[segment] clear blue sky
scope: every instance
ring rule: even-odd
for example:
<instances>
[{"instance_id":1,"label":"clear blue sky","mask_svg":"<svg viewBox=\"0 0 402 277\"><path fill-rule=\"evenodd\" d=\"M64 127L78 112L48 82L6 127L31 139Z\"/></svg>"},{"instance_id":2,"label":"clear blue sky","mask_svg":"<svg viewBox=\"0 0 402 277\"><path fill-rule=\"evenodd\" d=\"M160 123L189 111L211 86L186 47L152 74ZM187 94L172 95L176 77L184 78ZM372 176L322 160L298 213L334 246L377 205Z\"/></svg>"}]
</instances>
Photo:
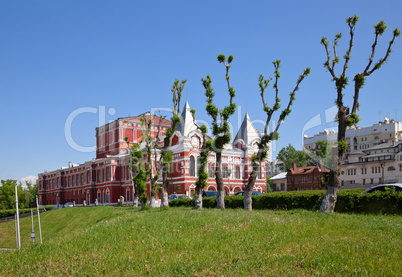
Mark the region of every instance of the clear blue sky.
<instances>
[{"instance_id":1,"label":"clear blue sky","mask_svg":"<svg viewBox=\"0 0 402 277\"><path fill-rule=\"evenodd\" d=\"M360 16L349 71L351 77L366 66L374 36L372 26L383 19L389 27L380 39L375 60L384 55L387 44L391 37L391 30L401 26L402 1L388 1L196 1L98 1L0 1L0 93L1 97L0 179L18 179L65 166L70 162L81 163L96 157L94 152L83 153L70 147L65 138L64 127L68 116L77 109L87 107L94 109L105 106L107 121L130 115L136 115L154 108L167 108L171 106L171 86L175 78L188 79L183 97L197 112L197 119L211 122L205 113L205 98L200 79L210 73L217 96L215 101L221 108L228 100L224 77L224 67L215 60L218 53L235 55L231 71L231 81L237 93L235 100L242 109L230 119L236 132L247 110L252 120L265 120L258 89L258 76L262 73L267 77L273 75L272 60L282 59L282 66L279 86L283 107L299 74L307 66L312 68L311 74L302 84L288 120L280 129L280 138L275 147L276 151L290 143L300 150L304 125L317 114L324 116L325 110L334 105L335 90L329 74L323 67L325 53L319 39L326 35L331 42L335 33L342 32L344 36L340 42L339 53L343 55L349 38L345 18L356 14ZM388 114L392 118L402 121L401 90L402 38L398 38L388 64L369 77L361 93L361 126L371 125ZM84 146L95 145L95 127L99 125L98 114L85 113L76 117L72 125L72 136L77 143ZM311 135L327 127L334 128L334 124L327 124L306 131ZM345 95L351 104L351 85ZM272 89L266 97L272 96ZM109 109L116 111L109 115Z\"/></svg>"}]
</instances>

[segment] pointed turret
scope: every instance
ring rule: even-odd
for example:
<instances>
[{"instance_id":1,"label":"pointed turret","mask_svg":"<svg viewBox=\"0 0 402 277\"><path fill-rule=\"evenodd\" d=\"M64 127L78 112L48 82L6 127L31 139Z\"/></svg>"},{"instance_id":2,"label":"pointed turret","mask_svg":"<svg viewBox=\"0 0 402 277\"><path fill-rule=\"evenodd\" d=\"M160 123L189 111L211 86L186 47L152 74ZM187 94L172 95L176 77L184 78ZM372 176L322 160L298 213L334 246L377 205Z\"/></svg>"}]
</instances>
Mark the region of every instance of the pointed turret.
<instances>
[{"instance_id":1,"label":"pointed turret","mask_svg":"<svg viewBox=\"0 0 402 277\"><path fill-rule=\"evenodd\" d=\"M260 136L258 132L253 125L249 117L248 113L246 113L245 117L235 138L234 137L234 141L239 140L237 139L242 139L247 145L256 140L260 140Z\"/></svg>"},{"instance_id":2,"label":"pointed turret","mask_svg":"<svg viewBox=\"0 0 402 277\"><path fill-rule=\"evenodd\" d=\"M181 121L177 126L176 130L180 132L182 136L188 136L190 132L191 132L198 129L194 123L194 119L192 113L191 115L190 107L188 103L188 101L186 101L183 111L181 115Z\"/></svg>"}]
</instances>

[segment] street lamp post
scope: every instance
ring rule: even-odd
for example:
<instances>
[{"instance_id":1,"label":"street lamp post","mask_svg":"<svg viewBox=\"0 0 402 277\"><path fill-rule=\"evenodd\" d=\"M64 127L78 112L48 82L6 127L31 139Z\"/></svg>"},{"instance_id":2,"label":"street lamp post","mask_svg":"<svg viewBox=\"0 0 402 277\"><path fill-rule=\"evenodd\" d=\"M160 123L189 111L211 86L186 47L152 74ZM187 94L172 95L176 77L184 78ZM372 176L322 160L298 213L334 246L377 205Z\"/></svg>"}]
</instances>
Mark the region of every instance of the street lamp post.
<instances>
[{"instance_id":1,"label":"street lamp post","mask_svg":"<svg viewBox=\"0 0 402 277\"><path fill-rule=\"evenodd\" d=\"M231 190L230 179L231 171L229 168L228 173L228 179L229 191L228 195L230 196Z\"/></svg>"},{"instance_id":2,"label":"street lamp post","mask_svg":"<svg viewBox=\"0 0 402 277\"><path fill-rule=\"evenodd\" d=\"M19 251L21 246L20 233L19 214L18 196L17 187L17 183L15 183L15 195L16 213L16 234L17 248Z\"/></svg>"}]
</instances>

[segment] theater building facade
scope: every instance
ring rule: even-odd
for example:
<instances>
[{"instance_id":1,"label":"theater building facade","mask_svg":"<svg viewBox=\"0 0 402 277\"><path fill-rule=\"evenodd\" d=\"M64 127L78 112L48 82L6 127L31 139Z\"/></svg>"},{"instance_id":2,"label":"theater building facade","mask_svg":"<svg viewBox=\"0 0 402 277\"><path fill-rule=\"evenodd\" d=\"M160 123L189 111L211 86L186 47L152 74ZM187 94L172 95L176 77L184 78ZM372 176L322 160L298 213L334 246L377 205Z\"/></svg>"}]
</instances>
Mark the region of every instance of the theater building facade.
<instances>
[{"instance_id":1,"label":"theater building facade","mask_svg":"<svg viewBox=\"0 0 402 277\"><path fill-rule=\"evenodd\" d=\"M39 200L41 205L61 205L67 202L74 202L82 205L84 201L88 204L93 204L97 198L98 203L116 203L120 196L124 196L126 202L133 201L133 188L129 166L130 155L124 137L128 138L131 145L140 143L142 131L141 119L144 115L146 120L152 119L151 134L155 138L160 125L160 143L163 143L163 138L171 123L166 120L159 122L159 118L150 114L145 114L140 116L120 118L96 129L96 158L81 164L69 163L68 167L63 167L53 171L38 174L39 184ZM167 193L185 194L192 198L195 191L195 184L197 180L197 169L199 165L200 148L202 143L202 136L196 126L187 101L182 112L182 119L172 138L172 144L170 148L173 153L172 168L171 172L168 176L170 183ZM225 146L222 155L222 168L225 190L227 194L231 195L244 189L251 172L251 156L258 150L256 145L260 138L260 134L254 127L247 113L232 143ZM211 153L209 158L207 171L209 175L208 184L205 190L216 190L216 185L214 173L215 163L215 153ZM254 189L263 192L267 192L265 162L261 163ZM151 159L153 163L158 160L160 151L157 151L156 156L153 152ZM144 154L144 161L146 161L145 145L141 144ZM150 185L148 181L148 194Z\"/></svg>"}]
</instances>

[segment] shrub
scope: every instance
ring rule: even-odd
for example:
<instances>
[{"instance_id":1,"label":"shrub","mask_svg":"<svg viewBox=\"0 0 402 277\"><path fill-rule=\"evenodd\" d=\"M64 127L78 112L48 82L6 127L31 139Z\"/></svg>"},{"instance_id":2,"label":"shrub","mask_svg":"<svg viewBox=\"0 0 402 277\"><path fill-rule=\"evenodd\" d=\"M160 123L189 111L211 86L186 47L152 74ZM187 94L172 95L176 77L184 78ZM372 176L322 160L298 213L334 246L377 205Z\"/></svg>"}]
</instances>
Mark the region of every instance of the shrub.
<instances>
[{"instance_id":1,"label":"shrub","mask_svg":"<svg viewBox=\"0 0 402 277\"><path fill-rule=\"evenodd\" d=\"M172 207L183 207L181 206L188 207L193 207L194 205L194 201L193 199L183 198L181 199L175 199L169 202L169 206Z\"/></svg>"},{"instance_id":2,"label":"shrub","mask_svg":"<svg viewBox=\"0 0 402 277\"><path fill-rule=\"evenodd\" d=\"M334 211L338 212L371 213L392 214L402 214L402 193L398 192L380 192L365 194L361 194L365 189L353 189L351 190L340 190L338 194L337 203ZM260 196L252 196L253 202L253 209L262 209L285 210L296 209L319 210L321 203L326 191L322 190L315 190L311 191L277 192L264 194ZM243 208L243 196L225 196L225 208ZM172 207L178 207L183 206L190 207L194 207L194 200L190 199L175 199L168 204ZM203 208L216 208L216 197L203 198Z\"/></svg>"},{"instance_id":3,"label":"shrub","mask_svg":"<svg viewBox=\"0 0 402 277\"><path fill-rule=\"evenodd\" d=\"M14 209L10 209L8 210L0 210L0 218L8 217L10 216L14 216L16 212L16 210ZM19 214L21 214L30 213L31 211L30 207L29 209L19 209ZM47 211L54 210L54 206L45 206L40 208L41 213L42 212L44 208L46 208ZM36 213L36 208L31 208L35 211L33 212Z\"/></svg>"},{"instance_id":4,"label":"shrub","mask_svg":"<svg viewBox=\"0 0 402 277\"><path fill-rule=\"evenodd\" d=\"M349 192L345 192L341 191L343 193L339 193L336 206L334 211L341 212L370 213L393 214L402 214L402 192L377 192L365 194L358 193L347 191Z\"/></svg>"}]
</instances>

